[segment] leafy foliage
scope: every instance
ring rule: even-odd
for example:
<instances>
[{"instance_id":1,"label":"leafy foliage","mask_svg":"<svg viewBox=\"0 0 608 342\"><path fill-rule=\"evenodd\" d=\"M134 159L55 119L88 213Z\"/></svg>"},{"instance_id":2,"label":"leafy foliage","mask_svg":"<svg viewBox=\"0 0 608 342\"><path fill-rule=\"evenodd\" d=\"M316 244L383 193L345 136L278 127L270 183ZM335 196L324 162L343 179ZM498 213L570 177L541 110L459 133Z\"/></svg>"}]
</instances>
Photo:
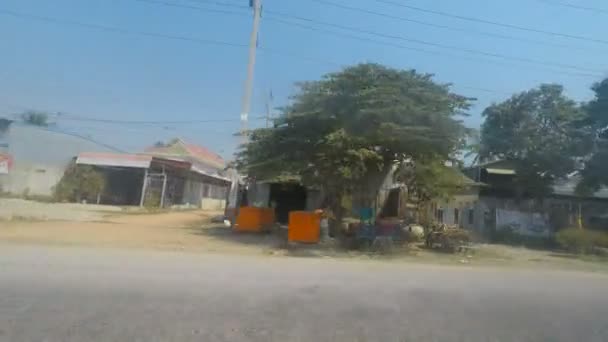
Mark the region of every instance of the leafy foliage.
<instances>
[{"instance_id":1,"label":"leafy foliage","mask_svg":"<svg viewBox=\"0 0 608 342\"><path fill-rule=\"evenodd\" d=\"M335 73L328 74L318 81L299 83L299 90L273 127L250 131L250 141L237 156L237 166L252 178L270 178L286 174L299 175L304 184L323 188L337 217L340 199L346 194L369 191L375 192L374 186L368 186L383 178L396 163L422 158L445 159L454 154L463 143L467 129L455 118L469 108L469 99L449 92L449 85L438 84L432 81L432 75L418 73L412 70L397 70L375 64L359 64Z\"/></svg>"},{"instance_id":2,"label":"leafy foliage","mask_svg":"<svg viewBox=\"0 0 608 342\"><path fill-rule=\"evenodd\" d=\"M92 199L102 192L105 187L105 177L91 166L85 165L79 165L72 163L66 170L62 178L56 186L55 185L54 194L57 201L74 201L79 202L83 199Z\"/></svg>"},{"instance_id":3,"label":"leafy foliage","mask_svg":"<svg viewBox=\"0 0 608 342\"><path fill-rule=\"evenodd\" d=\"M588 119L587 124L589 125L594 144L593 151L590 157L581 173L582 179L577 188L577 191L582 194L589 194L598 190L602 186L608 186L608 78L592 86L592 90L595 92L595 98L584 107L588 115Z\"/></svg>"},{"instance_id":4,"label":"leafy foliage","mask_svg":"<svg viewBox=\"0 0 608 342\"><path fill-rule=\"evenodd\" d=\"M516 186L520 193L525 191L532 195L544 195L554 180L567 174L575 169L577 160L588 152L591 146L587 129L584 124L585 113L575 102L564 95L562 85L545 84L537 88L514 95L509 99L501 103L491 105L483 111L485 121L482 126L480 153L481 160L490 160L499 159L512 161L516 169Z\"/></svg>"},{"instance_id":5,"label":"leafy foliage","mask_svg":"<svg viewBox=\"0 0 608 342\"><path fill-rule=\"evenodd\" d=\"M22 114L21 115L21 120L25 123L33 125L38 126L46 127L49 126L48 118L48 114L43 112L32 111L28 111Z\"/></svg>"},{"instance_id":6,"label":"leafy foliage","mask_svg":"<svg viewBox=\"0 0 608 342\"><path fill-rule=\"evenodd\" d=\"M400 167L397 171L396 175L398 180L408 184L408 191L413 192L420 202L426 202L435 198L442 198L447 199L456 192L463 189L468 185L466 177L457 169L446 165L442 160L436 159L420 159L415 162L410 161L401 163Z\"/></svg>"}]
</instances>

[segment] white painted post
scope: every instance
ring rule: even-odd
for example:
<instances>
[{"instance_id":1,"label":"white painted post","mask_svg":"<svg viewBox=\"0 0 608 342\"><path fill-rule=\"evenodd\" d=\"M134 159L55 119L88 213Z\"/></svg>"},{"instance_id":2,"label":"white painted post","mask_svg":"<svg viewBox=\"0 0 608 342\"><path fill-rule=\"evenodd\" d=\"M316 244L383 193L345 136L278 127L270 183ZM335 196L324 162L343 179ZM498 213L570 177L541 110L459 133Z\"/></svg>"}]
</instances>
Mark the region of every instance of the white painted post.
<instances>
[{"instance_id":1,"label":"white painted post","mask_svg":"<svg viewBox=\"0 0 608 342\"><path fill-rule=\"evenodd\" d=\"M142 189L140 200L140 207L142 207L144 206L145 196L147 188L148 176L148 169L145 169L143 180Z\"/></svg>"},{"instance_id":2,"label":"white painted post","mask_svg":"<svg viewBox=\"0 0 608 342\"><path fill-rule=\"evenodd\" d=\"M166 188L167 180L167 173L166 175L164 165L162 171L163 179L163 183L161 193L160 204L160 208L163 208L164 206L164 200Z\"/></svg>"}]
</instances>

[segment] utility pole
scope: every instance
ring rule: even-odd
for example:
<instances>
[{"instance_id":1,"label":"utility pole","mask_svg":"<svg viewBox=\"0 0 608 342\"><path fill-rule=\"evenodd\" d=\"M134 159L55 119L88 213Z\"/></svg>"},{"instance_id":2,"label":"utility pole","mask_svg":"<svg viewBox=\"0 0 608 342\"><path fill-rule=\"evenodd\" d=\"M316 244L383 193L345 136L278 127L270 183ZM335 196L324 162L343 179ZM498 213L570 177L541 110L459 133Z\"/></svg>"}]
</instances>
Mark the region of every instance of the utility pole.
<instances>
[{"instance_id":1,"label":"utility pole","mask_svg":"<svg viewBox=\"0 0 608 342\"><path fill-rule=\"evenodd\" d=\"M243 98L242 99L242 107L240 116L241 124L241 141L244 145L247 141L248 117L250 109L253 86L254 68L255 66L256 52L258 41L258 35L261 12L261 0L250 0L250 6L253 10L253 25L250 38L249 57L247 71L247 77L245 82Z\"/></svg>"}]
</instances>

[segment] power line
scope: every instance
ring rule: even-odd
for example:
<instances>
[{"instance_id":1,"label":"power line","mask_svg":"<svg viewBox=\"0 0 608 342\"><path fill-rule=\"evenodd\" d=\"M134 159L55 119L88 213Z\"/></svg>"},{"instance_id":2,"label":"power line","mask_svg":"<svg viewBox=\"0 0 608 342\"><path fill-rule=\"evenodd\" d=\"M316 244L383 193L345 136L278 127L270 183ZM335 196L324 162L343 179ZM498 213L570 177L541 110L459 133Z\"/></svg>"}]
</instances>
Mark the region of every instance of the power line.
<instances>
[{"instance_id":1,"label":"power line","mask_svg":"<svg viewBox=\"0 0 608 342\"><path fill-rule=\"evenodd\" d=\"M216 5L220 6L238 8L245 9L249 9L250 7L246 5L239 5L235 3L226 2L211 0L186 0L188 1L198 3L203 3ZM240 3L244 2L244 0L238 2L240 2Z\"/></svg>"},{"instance_id":2,"label":"power line","mask_svg":"<svg viewBox=\"0 0 608 342\"><path fill-rule=\"evenodd\" d=\"M537 1L555 6L559 6L573 9L591 12L597 13L608 14L608 10L594 7L585 6L574 4L568 2L551 0L537 0Z\"/></svg>"},{"instance_id":3,"label":"power line","mask_svg":"<svg viewBox=\"0 0 608 342\"><path fill-rule=\"evenodd\" d=\"M236 47L242 48L247 46L245 44L241 44L207 39L193 38L183 36L173 35L143 31L136 31L115 27L86 23L70 20L59 19L43 16L28 14L5 9L0 9L0 14L52 23L77 26L104 31L129 35L139 35L151 37L168 39L186 41L202 44L213 45L218 45Z\"/></svg>"},{"instance_id":4,"label":"power line","mask_svg":"<svg viewBox=\"0 0 608 342\"><path fill-rule=\"evenodd\" d=\"M247 44L242 44L223 41L196 38L177 35L172 35L142 31L134 31L121 28L78 22L78 21L58 19L44 16L33 15L0 8L0 14L32 20L34 20L56 24L78 26L102 31L128 35L140 35L155 38L159 38L171 40L183 41L206 45L219 45L240 48L247 48ZM290 57L305 60L311 62L318 62L319 60L314 58L303 56L297 53L273 49L258 48L264 53ZM231 12L205 9L213 12L222 13L226 12L232 14L237 14L237 12ZM333 62L323 63L327 64L340 65L337 63ZM151 3L156 1L150 0L145 0Z\"/></svg>"},{"instance_id":5,"label":"power line","mask_svg":"<svg viewBox=\"0 0 608 342\"><path fill-rule=\"evenodd\" d=\"M572 65L536 60L529 58L514 56L509 56L501 54L472 49L464 48L456 46L436 43L418 39L395 35L382 33L350 26L348 26L325 22L317 20L279 12L267 10L267 13L273 14L308 22L355 32L362 33L384 38L395 39L430 46L460 51L467 53L510 60L542 65L548 65L582 71L589 72L600 72L602 71L592 69L584 68Z\"/></svg>"},{"instance_id":6,"label":"power line","mask_svg":"<svg viewBox=\"0 0 608 342\"><path fill-rule=\"evenodd\" d=\"M205 8L184 4L179 4L156 0L134 0L139 2L160 5L171 7L185 8L197 10L204 10L205 12L209 12L225 14L245 16L248 13L242 12L237 12L228 10L224 10L212 8ZM249 7L237 6L230 6L237 8L246 9Z\"/></svg>"},{"instance_id":7,"label":"power line","mask_svg":"<svg viewBox=\"0 0 608 342\"><path fill-rule=\"evenodd\" d=\"M590 51L592 50L572 46L544 41L525 38L509 35L491 32L482 31L473 29L456 27L447 25L434 23L417 19L413 19L375 11L327 1L328 2L318 2L320 3L330 5L339 8L373 15L390 19L422 25L456 32L460 32L507 40L522 42L527 44L542 45L550 47L572 50L583 51Z\"/></svg>"},{"instance_id":8,"label":"power line","mask_svg":"<svg viewBox=\"0 0 608 342\"><path fill-rule=\"evenodd\" d=\"M48 115L53 115L59 120L76 121L91 122L109 124L136 125L166 125L199 124L233 122L239 122L239 119L214 119L192 120L131 120L109 119L104 119L88 116L84 116L61 111L53 111ZM23 110L40 110L26 106L11 104L4 104L5 107L19 108ZM257 120L264 120L266 116L256 116L251 118Z\"/></svg>"},{"instance_id":9,"label":"power line","mask_svg":"<svg viewBox=\"0 0 608 342\"><path fill-rule=\"evenodd\" d=\"M500 54L478 50L464 48L400 36L386 34L363 29L330 23L276 11L266 10L267 13L294 19L346 30L392 39L396 39L420 44L430 46L460 51L471 54L475 54L484 56L534 64L539 65L544 67L548 65L563 68L567 68L587 72L594 72L601 73L601 71L566 64L549 62L514 56L508 56ZM395 47L402 49L407 49L436 55L437 52L413 47L400 45L378 41L366 38L354 36L327 30L320 29L271 17L266 19L288 25L296 26L311 30L332 34L347 38ZM206 11L209 9L195 6L177 4L154 0L137 0L146 2L169 6L173 7L191 9L201 11ZM596 78L602 76L599 74L591 74L585 73L576 75ZM217 1L197 0L197 2L206 2L217 3ZM228 12L231 14L236 14L241 15L241 12ZM458 58L464 58L461 56L455 56ZM573 74L566 72L561 72L567 74Z\"/></svg>"},{"instance_id":10,"label":"power line","mask_svg":"<svg viewBox=\"0 0 608 342\"><path fill-rule=\"evenodd\" d=\"M103 25L91 24L68 20L64 20L22 13L0 8L0 14L58 24L65 24L78 26L110 32L130 35L134 34L157 38L176 40L204 44L219 44L233 47L246 48L246 45L219 41L213 41L195 38L154 33L139 31L132 31L120 28L104 26ZM392 46L398 48L412 50L437 55L441 55L437 52L418 48L408 47L397 44L393 44L365 38L312 27L300 24L283 21L285 23L317 31L334 34L353 39L380 44ZM265 48L259 48L263 53L274 54L296 58L312 62L325 64L328 65L341 66L341 64L331 61L303 56L300 54ZM595 78L596 75L563 72L561 73L578 76L590 76ZM491 60L483 60L481 61L508 66L516 66ZM466 59L472 59L466 57L453 55L456 57ZM159 1L148 0L145 2L151 2L160 3ZM198 7L197 10L209 10ZM231 12L232 15L238 12ZM551 69L545 68L547 70L552 71ZM276 22L281 19L275 19ZM518 66L522 68L527 66Z\"/></svg>"},{"instance_id":11,"label":"power line","mask_svg":"<svg viewBox=\"0 0 608 342\"><path fill-rule=\"evenodd\" d=\"M434 51L416 47L407 46L389 42L380 41L364 37L356 36L345 33L333 31L298 23L291 22L276 18L267 18L265 19L288 25L300 27L305 29L329 34L344 38L366 42L386 46L412 51L416 51L437 56L445 57L448 56L467 60L480 61L505 66L531 69L536 70L542 69L540 68L527 65L519 65L510 63L506 63L488 59L482 59L444 53L445 52ZM577 72L572 72L561 70L557 70L546 67L541 68L545 71L550 71L561 74L575 76L597 79L602 75Z\"/></svg>"},{"instance_id":12,"label":"power line","mask_svg":"<svg viewBox=\"0 0 608 342\"><path fill-rule=\"evenodd\" d=\"M78 121L82 121L102 123L111 124L130 124L153 125L169 125L192 124L214 123L233 122L238 122L241 120L235 119L219 119L197 120L164 120L150 121L128 120L103 119L70 115L65 117L63 114L58 117L63 120ZM261 116L259 117L254 117L251 119L261 120L266 118Z\"/></svg>"},{"instance_id":13,"label":"power line","mask_svg":"<svg viewBox=\"0 0 608 342\"><path fill-rule=\"evenodd\" d=\"M480 18L466 16L448 13L441 11L428 9L387 0L373 0L377 2L401 7L420 12L458 19L464 21L475 22L523 31L538 33L553 36L591 42L603 44L608 44L608 41L600 39L584 36L565 33L545 30L506 23L488 20Z\"/></svg>"},{"instance_id":14,"label":"power line","mask_svg":"<svg viewBox=\"0 0 608 342\"><path fill-rule=\"evenodd\" d=\"M428 9L387 0L372 0L380 3L387 4L404 8L419 12L457 19L463 21L474 22L522 31L531 32L553 36L597 43L602 44L608 44L608 40L605 40L588 37L571 34L556 32L533 28L516 25L512 24L493 21L480 18L458 15L436 10ZM318 3L351 10L359 11L363 10L361 8L353 7L326 0L310 0Z\"/></svg>"}]
</instances>

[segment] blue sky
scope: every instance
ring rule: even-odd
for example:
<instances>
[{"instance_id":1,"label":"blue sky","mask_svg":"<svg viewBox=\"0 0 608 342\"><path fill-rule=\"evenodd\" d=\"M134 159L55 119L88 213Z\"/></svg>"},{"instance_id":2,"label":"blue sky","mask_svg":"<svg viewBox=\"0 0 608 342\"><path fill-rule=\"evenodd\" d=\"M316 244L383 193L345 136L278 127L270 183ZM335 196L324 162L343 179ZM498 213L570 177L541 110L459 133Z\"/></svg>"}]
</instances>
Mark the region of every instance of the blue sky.
<instances>
[{"instance_id":1,"label":"blue sky","mask_svg":"<svg viewBox=\"0 0 608 342\"><path fill-rule=\"evenodd\" d=\"M237 131L247 60L247 48L208 44L137 34L143 32L248 45L252 18L246 9L215 4L247 5L249 0L154 0L165 4L131 0L56 0L52 1L4 0L0 7L0 115L12 114L27 108L97 118L123 120L228 120L212 123L151 125L117 125L68 120L68 115L56 118L59 128L78 132L131 151L137 151L154 142L178 136L210 148L229 158L238 142L232 133ZM273 106L285 104L297 81L318 79L320 75L357 62L376 62L399 68L411 68L434 74L437 81L454 83L454 91L478 99L465 123L477 128L482 121L480 113L489 104L544 82L560 82L575 100L587 100L591 95L589 86L608 74L608 43L571 39L448 18L369 0L326 0L332 2L459 29L447 30L335 7L313 1L264 0L259 44L261 48L256 66L251 118L264 115L269 92L274 94ZM552 5L553 0L486 1L482 0L391 0L399 3L471 17L603 40L608 29L608 14ZM482 56L455 50L344 31L376 42L353 40L278 22L273 11L437 44L545 62L545 65ZM121 33L68 24L64 20L124 29ZM569 1L580 5L608 9L608 5L599 0ZM22 14L58 19L61 23L6 14L6 10ZM483 34L500 34L532 41L527 42L489 37ZM199 7L203 10L170 6L166 3ZM253 119L249 126L262 126L265 121ZM208 9L243 13L232 14L212 12ZM385 45L377 41L405 46L401 48ZM577 70L556 64L575 66L586 71Z\"/></svg>"}]
</instances>

